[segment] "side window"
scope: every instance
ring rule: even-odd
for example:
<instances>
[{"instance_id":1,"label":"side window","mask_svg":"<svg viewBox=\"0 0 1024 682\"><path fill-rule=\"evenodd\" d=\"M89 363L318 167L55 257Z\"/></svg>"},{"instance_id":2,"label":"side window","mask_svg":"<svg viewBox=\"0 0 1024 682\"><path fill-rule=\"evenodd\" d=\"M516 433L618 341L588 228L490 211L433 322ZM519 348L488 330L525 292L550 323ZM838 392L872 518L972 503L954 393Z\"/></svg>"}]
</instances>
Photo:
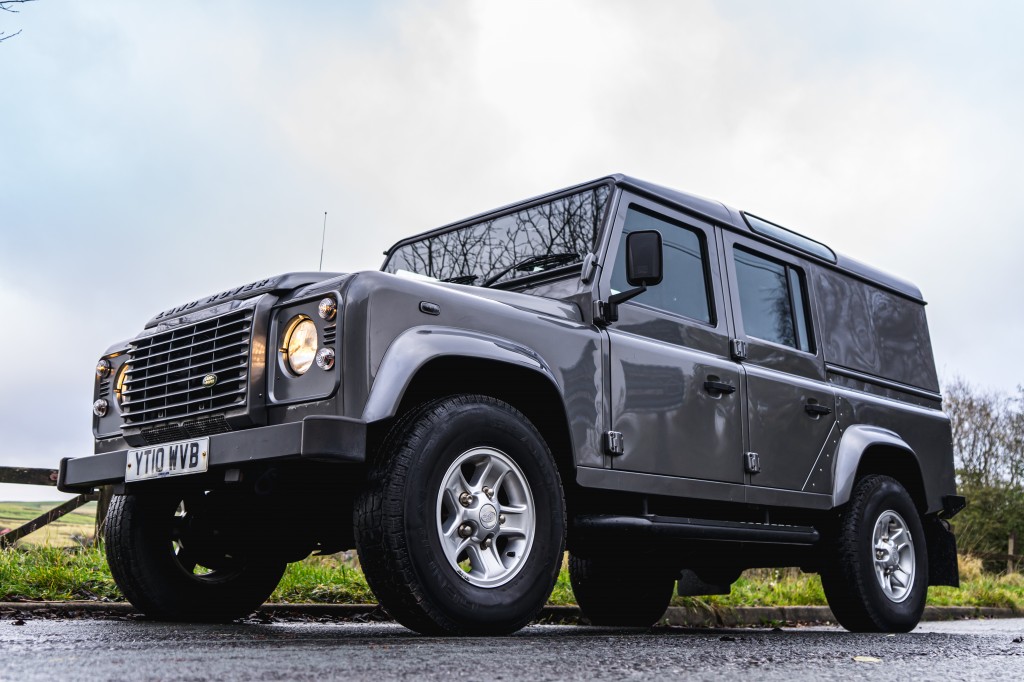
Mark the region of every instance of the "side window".
<instances>
[{"instance_id":1,"label":"side window","mask_svg":"<svg viewBox=\"0 0 1024 682\"><path fill-rule=\"evenodd\" d=\"M663 267L664 277L662 283L649 289L632 301L710 324L713 319L708 293L706 254L702 235L694 230L630 207L627 214L613 270L611 284L614 293L630 288L625 278L625 258L626 236L633 231L646 230L656 230L661 233L663 241Z\"/></svg>"},{"instance_id":2,"label":"side window","mask_svg":"<svg viewBox=\"0 0 1024 682\"><path fill-rule=\"evenodd\" d=\"M806 285L802 273L795 267L737 248L733 253L744 330L748 336L813 353L807 313Z\"/></svg>"}]
</instances>

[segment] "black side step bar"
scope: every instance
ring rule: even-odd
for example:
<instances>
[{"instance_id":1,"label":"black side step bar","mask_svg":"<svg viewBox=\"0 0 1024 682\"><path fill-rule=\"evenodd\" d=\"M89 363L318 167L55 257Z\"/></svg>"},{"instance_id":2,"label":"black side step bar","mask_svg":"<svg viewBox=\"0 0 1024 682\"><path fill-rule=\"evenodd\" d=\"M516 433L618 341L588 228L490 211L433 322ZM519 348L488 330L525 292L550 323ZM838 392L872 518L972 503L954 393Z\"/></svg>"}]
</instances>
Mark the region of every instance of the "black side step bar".
<instances>
[{"instance_id":1,"label":"black side step bar","mask_svg":"<svg viewBox=\"0 0 1024 682\"><path fill-rule=\"evenodd\" d=\"M812 527L701 519L652 515L637 516L581 515L573 519L574 529L583 533L623 538L654 537L666 539L734 541L759 543L813 545L820 539L819 531Z\"/></svg>"}]
</instances>

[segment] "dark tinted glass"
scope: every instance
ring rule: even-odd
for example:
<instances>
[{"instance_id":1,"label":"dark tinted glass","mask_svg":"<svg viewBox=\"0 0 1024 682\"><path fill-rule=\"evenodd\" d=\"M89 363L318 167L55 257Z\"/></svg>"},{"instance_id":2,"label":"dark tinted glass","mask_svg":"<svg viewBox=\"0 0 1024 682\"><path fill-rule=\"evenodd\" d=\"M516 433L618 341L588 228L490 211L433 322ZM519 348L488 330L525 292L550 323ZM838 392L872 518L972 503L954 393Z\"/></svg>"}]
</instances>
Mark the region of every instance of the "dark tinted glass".
<instances>
[{"instance_id":1,"label":"dark tinted glass","mask_svg":"<svg viewBox=\"0 0 1024 682\"><path fill-rule=\"evenodd\" d=\"M630 207L627 212L626 220L613 269L612 280L613 294L630 288L626 280L625 256L627 235L633 231L646 230L656 230L661 233L663 241L663 279L661 284L653 287L630 301L643 304L704 322L710 322L712 318L707 293L706 271L701 240L697 232L640 211Z\"/></svg>"},{"instance_id":2,"label":"dark tinted glass","mask_svg":"<svg viewBox=\"0 0 1024 682\"><path fill-rule=\"evenodd\" d=\"M466 283L483 283L507 269L496 281L505 281L540 271L579 262L593 248L610 192L608 185L596 188L404 245L394 250L383 269L388 272L409 271L443 280L461 279ZM533 265L514 267L530 259L538 259ZM541 261L545 255L553 258Z\"/></svg>"},{"instance_id":3,"label":"dark tinted glass","mask_svg":"<svg viewBox=\"0 0 1024 682\"><path fill-rule=\"evenodd\" d=\"M734 259L743 326L747 336L808 351L812 350L806 311L803 279L797 270L788 266L736 248L734 252Z\"/></svg>"}]
</instances>

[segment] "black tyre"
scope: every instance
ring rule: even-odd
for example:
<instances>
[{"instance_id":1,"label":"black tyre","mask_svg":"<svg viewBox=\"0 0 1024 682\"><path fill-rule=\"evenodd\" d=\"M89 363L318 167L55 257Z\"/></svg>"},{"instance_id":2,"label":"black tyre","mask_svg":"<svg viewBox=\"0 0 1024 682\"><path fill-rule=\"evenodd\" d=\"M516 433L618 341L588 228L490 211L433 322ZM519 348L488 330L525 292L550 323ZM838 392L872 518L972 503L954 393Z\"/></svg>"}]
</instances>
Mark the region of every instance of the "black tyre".
<instances>
[{"instance_id":1,"label":"black tyre","mask_svg":"<svg viewBox=\"0 0 1024 682\"><path fill-rule=\"evenodd\" d=\"M505 403L486 396L452 396L426 404L394 426L371 467L366 488L356 503L356 537L364 575L381 604L402 624L423 634L500 635L518 630L534 618L549 597L556 580L564 550L565 520L564 500L558 472L543 438L524 415Z\"/></svg>"},{"instance_id":2,"label":"black tyre","mask_svg":"<svg viewBox=\"0 0 1024 682\"><path fill-rule=\"evenodd\" d=\"M635 576L636 568L610 559L579 558L570 554L569 565L570 580L577 603L590 624L598 626L645 627L653 625L663 616L670 602L674 590L675 578L673 574L666 572Z\"/></svg>"},{"instance_id":3,"label":"black tyre","mask_svg":"<svg viewBox=\"0 0 1024 682\"><path fill-rule=\"evenodd\" d=\"M183 499L179 496L113 496L106 519L106 554L112 576L125 597L144 614L154 619L176 621L227 622L250 614L270 596L282 577L287 563L281 561L232 555L217 547L215 530L210 523L210 514L204 514L207 495L199 493Z\"/></svg>"},{"instance_id":4,"label":"black tyre","mask_svg":"<svg viewBox=\"0 0 1024 682\"><path fill-rule=\"evenodd\" d=\"M926 541L918 511L908 493L899 482L888 476L868 475L856 483L849 503L841 515L831 549L832 555L822 573L823 588L830 607L841 625L853 632L907 632L917 626L924 609L928 584L928 566Z\"/></svg>"}]
</instances>

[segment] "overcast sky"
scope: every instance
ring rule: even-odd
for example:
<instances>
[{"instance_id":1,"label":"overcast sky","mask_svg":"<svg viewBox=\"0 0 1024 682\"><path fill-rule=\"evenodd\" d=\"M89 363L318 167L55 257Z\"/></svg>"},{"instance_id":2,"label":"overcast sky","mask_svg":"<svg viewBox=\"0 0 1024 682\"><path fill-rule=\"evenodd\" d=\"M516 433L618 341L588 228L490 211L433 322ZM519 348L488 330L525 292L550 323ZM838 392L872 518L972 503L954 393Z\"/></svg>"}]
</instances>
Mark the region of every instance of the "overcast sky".
<instances>
[{"instance_id":1,"label":"overcast sky","mask_svg":"<svg viewBox=\"0 0 1024 682\"><path fill-rule=\"evenodd\" d=\"M0 465L56 466L61 457L90 454L93 366L108 344L132 336L158 310L265 276L318 267L323 213L328 212L324 270L347 271L380 267L382 251L396 239L502 204L617 171L726 202L794 228L848 255L914 281L925 294L939 373L1005 392L1024 382L1021 360L1024 224L1024 41L1024 2L572 1L463 2L139 2L38 0L15 14L0 13L0 31L23 31L0 46ZM0 499L55 499L54 490L0 485Z\"/></svg>"}]
</instances>

